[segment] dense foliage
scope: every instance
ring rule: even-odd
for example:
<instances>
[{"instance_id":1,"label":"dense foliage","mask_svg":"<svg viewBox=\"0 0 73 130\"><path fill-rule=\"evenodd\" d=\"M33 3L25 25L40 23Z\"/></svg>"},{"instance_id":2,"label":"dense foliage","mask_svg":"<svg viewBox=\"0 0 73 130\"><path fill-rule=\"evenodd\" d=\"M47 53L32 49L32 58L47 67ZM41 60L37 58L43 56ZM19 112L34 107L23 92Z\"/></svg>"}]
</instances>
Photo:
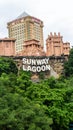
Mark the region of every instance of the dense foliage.
<instances>
[{"instance_id":1,"label":"dense foliage","mask_svg":"<svg viewBox=\"0 0 73 130\"><path fill-rule=\"evenodd\" d=\"M0 75L4 72L8 74L12 72L13 73L17 74L18 70L16 66L16 65L11 58L6 58L8 57L4 58L6 57L0 57Z\"/></svg>"},{"instance_id":2,"label":"dense foliage","mask_svg":"<svg viewBox=\"0 0 73 130\"><path fill-rule=\"evenodd\" d=\"M73 47L70 51L70 55L69 56L68 61L65 62L64 66L65 72L65 76L68 77L72 75L73 75Z\"/></svg>"},{"instance_id":3,"label":"dense foliage","mask_svg":"<svg viewBox=\"0 0 73 130\"><path fill-rule=\"evenodd\" d=\"M62 130L67 130L69 125L69 123L73 121L73 77L67 80L66 79L62 81L61 80L57 80L52 77L49 79L42 81L39 83L32 83L29 77L26 73L22 73L21 75L17 77L13 74L7 74L3 73L0 78L0 129L3 130L45 130L57 130L55 129Z\"/></svg>"},{"instance_id":4,"label":"dense foliage","mask_svg":"<svg viewBox=\"0 0 73 130\"><path fill-rule=\"evenodd\" d=\"M0 70L1 71L0 75L0 130L69 130L69 123L72 122L73 122L73 78L72 76L67 79L62 77L58 79L56 79L53 77L51 77L48 79L41 80L39 83L33 83L30 78L30 74L22 71L20 71L18 77L15 72L16 71L11 71L12 69L8 72L12 72L10 73L9 73L4 69L8 66L11 68L10 63L12 62L9 58L10 64L9 61L7 66L7 62L6 62L3 64L2 58L0 64L0 69L4 68L3 70ZM11 67L14 68L16 70L14 65ZM7 59L3 59L3 60L7 61ZM2 67L1 65L2 63Z\"/></svg>"}]
</instances>

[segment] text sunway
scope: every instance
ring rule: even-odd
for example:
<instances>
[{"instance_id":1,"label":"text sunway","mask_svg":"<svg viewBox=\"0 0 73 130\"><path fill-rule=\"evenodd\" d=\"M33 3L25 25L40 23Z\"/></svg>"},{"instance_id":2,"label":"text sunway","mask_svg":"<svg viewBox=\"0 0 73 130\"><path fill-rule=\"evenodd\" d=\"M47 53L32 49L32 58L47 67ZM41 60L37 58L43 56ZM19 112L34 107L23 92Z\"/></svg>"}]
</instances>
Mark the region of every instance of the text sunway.
<instances>
[{"instance_id":1,"label":"text sunway","mask_svg":"<svg viewBox=\"0 0 73 130\"><path fill-rule=\"evenodd\" d=\"M31 59L23 58L23 64L34 65L43 65L46 64L44 65L48 64L49 58L41 59Z\"/></svg>"}]
</instances>

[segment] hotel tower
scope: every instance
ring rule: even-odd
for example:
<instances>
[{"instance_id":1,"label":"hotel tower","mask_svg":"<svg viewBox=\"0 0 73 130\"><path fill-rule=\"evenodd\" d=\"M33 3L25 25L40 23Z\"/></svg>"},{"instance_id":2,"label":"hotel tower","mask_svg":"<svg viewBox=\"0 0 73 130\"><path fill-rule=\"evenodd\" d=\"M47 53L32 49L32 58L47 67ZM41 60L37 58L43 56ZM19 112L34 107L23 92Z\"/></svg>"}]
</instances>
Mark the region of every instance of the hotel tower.
<instances>
[{"instance_id":1,"label":"hotel tower","mask_svg":"<svg viewBox=\"0 0 73 130\"><path fill-rule=\"evenodd\" d=\"M43 22L39 19L36 18L29 15L25 12L24 12L14 20L10 22L7 23L8 32L9 38L15 38L16 40L15 49L16 53L22 51L23 49L24 42L32 40L36 40L40 42L39 43L43 48Z\"/></svg>"}]
</instances>

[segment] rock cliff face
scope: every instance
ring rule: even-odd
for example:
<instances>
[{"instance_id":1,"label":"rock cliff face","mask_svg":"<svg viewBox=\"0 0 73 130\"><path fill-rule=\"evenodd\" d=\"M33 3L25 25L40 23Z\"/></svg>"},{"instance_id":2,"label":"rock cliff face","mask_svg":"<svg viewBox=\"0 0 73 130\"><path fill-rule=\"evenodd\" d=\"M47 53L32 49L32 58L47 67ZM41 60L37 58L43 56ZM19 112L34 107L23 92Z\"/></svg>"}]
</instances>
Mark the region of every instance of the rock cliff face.
<instances>
[{"instance_id":1,"label":"rock cliff face","mask_svg":"<svg viewBox=\"0 0 73 130\"><path fill-rule=\"evenodd\" d=\"M49 62L52 69L51 69L53 72L52 76L56 76L54 77L58 76L59 77L62 73L63 75L64 69L64 67L65 57L54 57L54 60L52 57ZM54 74L54 72L55 72L55 73ZM51 75L50 74L50 76L51 76Z\"/></svg>"},{"instance_id":2,"label":"rock cliff face","mask_svg":"<svg viewBox=\"0 0 73 130\"><path fill-rule=\"evenodd\" d=\"M62 56L57 57L51 56L53 57L49 57L49 61L48 61L50 66L50 70L38 73L33 73L32 71L32 75L31 79L34 81L39 81L39 77L43 76L41 77L43 78L47 78L51 76L55 76L53 77L57 78L62 74L64 73L64 63L66 59L64 55L64 57ZM18 69L22 68L22 64L23 66L22 61L23 57L19 56L20 57L14 57L14 59L16 62Z\"/></svg>"}]
</instances>

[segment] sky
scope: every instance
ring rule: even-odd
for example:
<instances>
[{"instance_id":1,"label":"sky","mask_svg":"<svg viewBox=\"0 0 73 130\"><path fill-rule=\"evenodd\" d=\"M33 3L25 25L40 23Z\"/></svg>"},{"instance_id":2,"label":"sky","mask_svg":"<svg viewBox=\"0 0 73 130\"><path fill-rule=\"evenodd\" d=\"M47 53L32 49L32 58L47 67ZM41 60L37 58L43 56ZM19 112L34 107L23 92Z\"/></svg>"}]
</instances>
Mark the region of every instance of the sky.
<instances>
[{"instance_id":1,"label":"sky","mask_svg":"<svg viewBox=\"0 0 73 130\"><path fill-rule=\"evenodd\" d=\"M8 34L7 23L15 19L21 14L25 11L27 13L30 15L35 17L38 18L43 21L44 25L43 30L44 42L45 42L47 38L51 31L54 34L55 31L57 35L59 31L62 37L63 35L63 41L66 42L70 42L70 45L73 46L73 0L0 0L0 38L8 37Z\"/></svg>"}]
</instances>

